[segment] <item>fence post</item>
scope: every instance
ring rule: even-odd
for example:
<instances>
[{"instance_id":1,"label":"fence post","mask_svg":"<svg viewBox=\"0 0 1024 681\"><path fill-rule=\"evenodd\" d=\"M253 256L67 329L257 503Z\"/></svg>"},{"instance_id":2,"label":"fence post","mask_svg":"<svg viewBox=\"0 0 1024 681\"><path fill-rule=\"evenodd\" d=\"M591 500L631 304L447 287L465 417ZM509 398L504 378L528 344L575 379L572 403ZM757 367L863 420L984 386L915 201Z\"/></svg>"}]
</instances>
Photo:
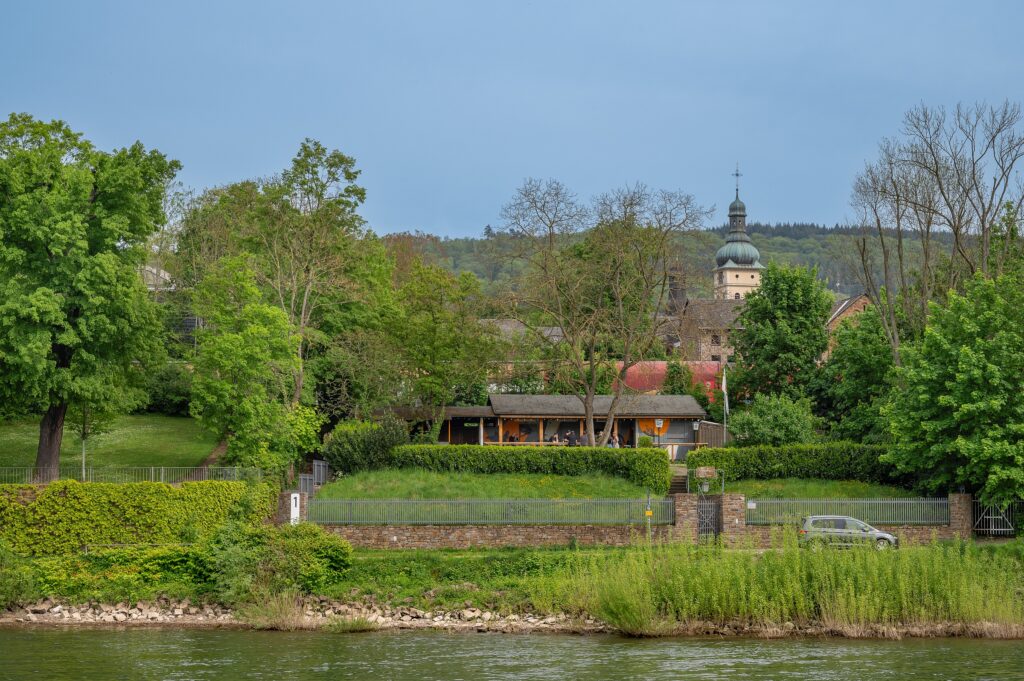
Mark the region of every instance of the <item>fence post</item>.
<instances>
[{"instance_id":1,"label":"fence post","mask_svg":"<svg viewBox=\"0 0 1024 681\"><path fill-rule=\"evenodd\" d=\"M973 530L973 511L972 498L970 494L952 493L948 495L949 518L949 527L951 535L963 539L967 539L971 537Z\"/></svg>"}]
</instances>

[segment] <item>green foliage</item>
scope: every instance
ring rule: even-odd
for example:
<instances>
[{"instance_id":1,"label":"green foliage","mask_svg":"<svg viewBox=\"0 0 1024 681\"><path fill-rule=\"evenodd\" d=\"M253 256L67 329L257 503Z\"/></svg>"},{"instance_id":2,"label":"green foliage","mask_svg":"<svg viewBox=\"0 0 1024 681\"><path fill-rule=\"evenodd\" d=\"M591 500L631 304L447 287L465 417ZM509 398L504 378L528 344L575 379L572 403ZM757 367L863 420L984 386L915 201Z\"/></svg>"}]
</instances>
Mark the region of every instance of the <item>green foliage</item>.
<instances>
[{"instance_id":1,"label":"green foliage","mask_svg":"<svg viewBox=\"0 0 1024 681\"><path fill-rule=\"evenodd\" d=\"M893 467L878 460L886 451L886 447L848 442L830 442L815 444L713 448L703 448L689 453L687 462L690 467L713 466L723 471L728 481L744 479L811 478L830 480L854 480L866 482L886 483L895 481Z\"/></svg>"},{"instance_id":2,"label":"green foliage","mask_svg":"<svg viewBox=\"0 0 1024 681\"><path fill-rule=\"evenodd\" d=\"M137 546L106 548L67 555L37 557L33 561L36 590L44 595L76 602L96 601L107 602L147 600L163 595L179 598L207 599L228 604L253 603L282 592L315 593L337 586L351 562L351 548L347 542L315 526L304 524L279 528L259 523L231 521L221 526L210 535L192 545Z\"/></svg>"},{"instance_id":3,"label":"green foliage","mask_svg":"<svg viewBox=\"0 0 1024 681\"><path fill-rule=\"evenodd\" d=\"M979 276L969 283L963 296L951 291L946 306L931 305L931 315L921 343L902 349L903 367L897 371L898 387L884 412L890 421L895 445L885 458L900 470L915 476L924 488L935 492L965 486L987 502L999 503L1024 497L1024 402L1021 398L1021 377L1024 373L1024 279L1010 275L986 280Z\"/></svg>"},{"instance_id":4,"label":"green foliage","mask_svg":"<svg viewBox=\"0 0 1024 681\"><path fill-rule=\"evenodd\" d=\"M325 440L322 452L325 460L336 470L348 473L384 468L390 465L392 448L409 443L409 434L405 422L391 415L387 415L378 422L352 421L339 423Z\"/></svg>"},{"instance_id":5,"label":"green foliage","mask_svg":"<svg viewBox=\"0 0 1024 681\"><path fill-rule=\"evenodd\" d=\"M86 402L101 411L117 399L139 370L161 355L161 327L157 312L137 271L146 257L145 243L164 219L162 204L166 186L180 166L156 151L146 151L140 143L110 152L99 151L61 121L41 122L26 114L13 114L0 125L0 401L23 412L45 413L44 430L52 437L50 447L40 452L40 465L55 466L58 462L63 410L69 403Z\"/></svg>"},{"instance_id":6,"label":"green foliage","mask_svg":"<svg viewBox=\"0 0 1024 681\"><path fill-rule=\"evenodd\" d=\"M647 490L621 478L598 474L568 476L530 473L494 473L486 474L448 471L440 472L417 469L385 469L366 471L345 475L321 488L317 494L317 499L332 498L346 499L361 498L394 499L528 498L642 498Z\"/></svg>"},{"instance_id":7,"label":"green foliage","mask_svg":"<svg viewBox=\"0 0 1024 681\"><path fill-rule=\"evenodd\" d=\"M887 439L887 424L881 416L881 411L891 386L890 376L893 366L892 352L883 331L878 313L874 308L869 308L852 319L844 322L835 334L835 345L827 362L820 373L816 390L818 411L827 419L831 426L830 437L837 440L845 439L866 442L881 442Z\"/></svg>"},{"instance_id":8,"label":"green foliage","mask_svg":"<svg viewBox=\"0 0 1024 681\"><path fill-rule=\"evenodd\" d=\"M169 362L147 373L147 384L148 402L145 408L148 412L159 413L172 416L188 416L191 397L193 372L181 362Z\"/></svg>"},{"instance_id":9,"label":"green foliage","mask_svg":"<svg viewBox=\"0 0 1024 681\"><path fill-rule=\"evenodd\" d=\"M161 483L139 483L117 484L59 481L43 487L24 485L0 485L0 538L10 543L20 553L41 555L77 552L84 546L148 543L174 543L186 538L208 535L228 520L233 510L241 504L249 508L245 521L255 523L269 517L275 507L275 490L270 484L218 481L186 482L177 487Z\"/></svg>"},{"instance_id":10,"label":"green foliage","mask_svg":"<svg viewBox=\"0 0 1024 681\"><path fill-rule=\"evenodd\" d=\"M479 283L473 275L466 273L455 276L438 267L416 262L413 266L408 279L397 292L402 311L401 317L392 324L390 331L405 357L410 370L414 396L431 406L440 406L457 402L479 404L486 396L486 390L481 391L480 386L486 386L488 362L496 345L496 332L492 327L480 323L478 311L482 300Z\"/></svg>"},{"instance_id":11,"label":"green foliage","mask_svg":"<svg viewBox=\"0 0 1024 681\"><path fill-rule=\"evenodd\" d=\"M289 419L289 407L299 342L283 310L263 303L253 273L243 258L224 259L207 274L194 297L195 311L204 319L205 327L197 332L198 346L192 390L191 410L210 430L228 441L227 461L236 464L274 470L282 469L299 455Z\"/></svg>"},{"instance_id":12,"label":"green foliage","mask_svg":"<svg viewBox=\"0 0 1024 681\"><path fill-rule=\"evenodd\" d=\"M1002 623L1016 625L1024 624L1024 573L1014 559L961 544L923 546L885 552L866 550L812 552L798 548L793 534L782 536L782 550L765 552L727 551L674 544L584 555L544 587L541 596L560 612L596 615L624 633L639 636L670 634L711 622L723 626L744 625L778 627L787 622L825 626L852 636L879 633L894 626Z\"/></svg>"},{"instance_id":13,"label":"green foliage","mask_svg":"<svg viewBox=\"0 0 1024 681\"><path fill-rule=\"evenodd\" d=\"M810 400L805 397L795 400L785 395L773 395L757 394L750 405L743 409L732 413L728 425L736 443L741 446L756 445L779 445L814 443L818 438L816 430L820 425L820 420L812 414Z\"/></svg>"},{"instance_id":14,"label":"green foliage","mask_svg":"<svg viewBox=\"0 0 1024 681\"><path fill-rule=\"evenodd\" d=\"M669 462L664 450L660 448L619 449L595 447L550 447L467 445L406 445L391 449L387 468L417 468L434 471L454 471L480 473L533 473L563 475L605 474L625 479L656 494L667 493L670 479Z\"/></svg>"},{"instance_id":15,"label":"green foliage","mask_svg":"<svg viewBox=\"0 0 1024 681\"><path fill-rule=\"evenodd\" d=\"M642 449L652 448L654 445L653 439L650 436L640 435L637 441L637 448Z\"/></svg>"},{"instance_id":16,"label":"green foliage","mask_svg":"<svg viewBox=\"0 0 1024 681\"><path fill-rule=\"evenodd\" d=\"M352 549L348 542L312 523L301 523L294 525L285 525L270 533L266 554L262 568L271 578L271 591L275 592L284 589L294 589L307 594L319 594L341 582L341 577L350 566Z\"/></svg>"},{"instance_id":17,"label":"green foliage","mask_svg":"<svg viewBox=\"0 0 1024 681\"><path fill-rule=\"evenodd\" d=\"M37 593L34 575L30 562L13 551L6 541L0 538L0 611L7 609L26 602L34 598Z\"/></svg>"},{"instance_id":18,"label":"green foliage","mask_svg":"<svg viewBox=\"0 0 1024 681\"><path fill-rule=\"evenodd\" d=\"M740 328L730 335L739 361L739 370L730 379L739 394L785 394L795 397L801 397L816 373L818 359L827 348L828 336L825 325L831 308L832 298L817 279L815 271L799 267L782 267L771 263L763 273L761 286L748 296L738 321Z\"/></svg>"}]
</instances>

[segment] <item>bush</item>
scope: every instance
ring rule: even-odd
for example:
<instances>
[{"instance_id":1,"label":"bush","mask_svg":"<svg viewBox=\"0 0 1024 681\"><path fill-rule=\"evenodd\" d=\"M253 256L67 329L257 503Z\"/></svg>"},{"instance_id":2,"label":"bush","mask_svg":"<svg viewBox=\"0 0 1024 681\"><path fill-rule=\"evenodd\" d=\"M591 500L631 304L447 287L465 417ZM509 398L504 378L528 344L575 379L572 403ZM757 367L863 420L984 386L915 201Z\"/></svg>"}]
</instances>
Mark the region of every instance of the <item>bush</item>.
<instances>
[{"instance_id":1,"label":"bush","mask_svg":"<svg viewBox=\"0 0 1024 681\"><path fill-rule=\"evenodd\" d=\"M379 468L417 468L439 472L452 471L490 474L495 473L534 473L572 476L601 473L628 480L657 494L667 493L671 475L668 458L663 448L620 449L592 447L453 445L407 445L394 448Z\"/></svg>"},{"instance_id":2,"label":"bush","mask_svg":"<svg viewBox=\"0 0 1024 681\"><path fill-rule=\"evenodd\" d=\"M27 560L15 553L7 543L0 539L0 611L4 610L31 600L36 596L35 582L32 570Z\"/></svg>"},{"instance_id":3,"label":"bush","mask_svg":"<svg viewBox=\"0 0 1024 681\"><path fill-rule=\"evenodd\" d=\"M831 480L854 480L873 483L891 483L899 481L892 466L879 461L879 457L886 451L886 447L875 445L865 445L849 442L837 442L803 445L737 447L733 448L704 448L690 453L687 462L690 467L713 466L723 471L727 480L751 479L798 478L813 478Z\"/></svg>"},{"instance_id":4,"label":"bush","mask_svg":"<svg viewBox=\"0 0 1024 681\"><path fill-rule=\"evenodd\" d=\"M392 448L409 443L409 434L405 423L396 417L388 415L379 422L356 421L339 423L327 437L321 454L335 470L347 473L388 467L390 453Z\"/></svg>"},{"instance_id":5,"label":"bush","mask_svg":"<svg viewBox=\"0 0 1024 681\"><path fill-rule=\"evenodd\" d=\"M740 411L736 411L729 422L729 429L737 444L742 446L755 445L783 445L811 443L819 439L815 430L820 427L821 421L812 414L810 401L805 398L795 400L783 395L772 395L756 394L751 405Z\"/></svg>"},{"instance_id":6,"label":"bush","mask_svg":"<svg viewBox=\"0 0 1024 681\"><path fill-rule=\"evenodd\" d=\"M322 593L325 589L338 583L351 564L351 546L348 542L312 523L302 523L283 526L271 533L266 564L266 568L274 580L274 592L281 588L298 590L308 594Z\"/></svg>"},{"instance_id":7,"label":"bush","mask_svg":"<svg viewBox=\"0 0 1024 681\"><path fill-rule=\"evenodd\" d=\"M147 390L149 397L146 411L175 416L188 416L191 397L192 383L192 372L181 362L171 362L147 374Z\"/></svg>"},{"instance_id":8,"label":"bush","mask_svg":"<svg viewBox=\"0 0 1024 681\"><path fill-rule=\"evenodd\" d=\"M20 554L42 555L79 552L83 546L99 546L117 544L171 544L209 535L235 514L242 514L247 523L258 523L271 515L276 505L276 490L271 484L228 481L186 482L177 487L162 483L81 483L64 479L41 488L29 485L0 485L0 539L6 540Z\"/></svg>"},{"instance_id":9,"label":"bush","mask_svg":"<svg viewBox=\"0 0 1024 681\"><path fill-rule=\"evenodd\" d=\"M637 440L638 448L644 449L648 448L652 448L654 445L653 439L649 436L645 435L641 435Z\"/></svg>"},{"instance_id":10,"label":"bush","mask_svg":"<svg viewBox=\"0 0 1024 681\"><path fill-rule=\"evenodd\" d=\"M248 525L233 523L225 526L211 538L204 548L210 569L212 592L224 603L258 602L283 591L295 591L306 594L320 593L325 589L338 583L351 563L351 547L349 543L313 524L305 523L280 527Z\"/></svg>"}]
</instances>

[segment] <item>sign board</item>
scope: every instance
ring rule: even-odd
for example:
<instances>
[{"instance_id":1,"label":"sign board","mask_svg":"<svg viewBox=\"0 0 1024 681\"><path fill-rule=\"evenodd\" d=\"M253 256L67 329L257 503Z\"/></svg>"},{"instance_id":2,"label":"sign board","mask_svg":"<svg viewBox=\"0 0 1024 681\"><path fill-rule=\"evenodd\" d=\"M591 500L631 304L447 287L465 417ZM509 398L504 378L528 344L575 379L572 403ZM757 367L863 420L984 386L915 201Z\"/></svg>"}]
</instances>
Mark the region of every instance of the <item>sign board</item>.
<instances>
[{"instance_id":1,"label":"sign board","mask_svg":"<svg viewBox=\"0 0 1024 681\"><path fill-rule=\"evenodd\" d=\"M295 525L299 523L300 519L300 494L296 493L291 493L290 516L290 524Z\"/></svg>"},{"instance_id":2,"label":"sign board","mask_svg":"<svg viewBox=\"0 0 1024 681\"><path fill-rule=\"evenodd\" d=\"M757 508L757 506L756 502L752 501L748 501L746 505L747 509L753 510Z\"/></svg>"},{"instance_id":3,"label":"sign board","mask_svg":"<svg viewBox=\"0 0 1024 681\"><path fill-rule=\"evenodd\" d=\"M715 467L709 466L703 466L697 468L695 472L695 477L699 479L712 479L717 477L717 471Z\"/></svg>"},{"instance_id":4,"label":"sign board","mask_svg":"<svg viewBox=\"0 0 1024 681\"><path fill-rule=\"evenodd\" d=\"M653 516L653 512L652 509L646 509L645 512L645 516L649 517Z\"/></svg>"},{"instance_id":5,"label":"sign board","mask_svg":"<svg viewBox=\"0 0 1024 681\"><path fill-rule=\"evenodd\" d=\"M664 420L659 418L660 419L655 419L655 427L659 429L661 429L662 428L664 424Z\"/></svg>"}]
</instances>

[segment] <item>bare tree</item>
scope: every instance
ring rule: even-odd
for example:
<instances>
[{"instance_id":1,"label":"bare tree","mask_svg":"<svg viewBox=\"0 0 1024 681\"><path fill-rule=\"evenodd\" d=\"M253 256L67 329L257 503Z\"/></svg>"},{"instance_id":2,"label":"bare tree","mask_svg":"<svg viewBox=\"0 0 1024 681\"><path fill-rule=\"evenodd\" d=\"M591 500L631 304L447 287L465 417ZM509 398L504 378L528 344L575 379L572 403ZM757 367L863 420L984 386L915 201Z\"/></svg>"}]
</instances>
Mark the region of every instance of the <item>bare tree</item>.
<instances>
[{"instance_id":1,"label":"bare tree","mask_svg":"<svg viewBox=\"0 0 1024 681\"><path fill-rule=\"evenodd\" d=\"M544 342L583 405L589 443L607 444L625 387L627 370L649 355L659 340L663 319L659 315L668 295L669 250L674 236L682 230L695 228L707 218L708 212L696 204L692 196L676 192L653 192L638 184L601 195L585 206L558 181L527 180L503 211L505 223L519 245L518 256L525 261L525 273L512 299L512 314ZM613 373L611 403L603 431L595 438L594 400L609 372ZM545 327L559 326L561 336L552 336Z\"/></svg>"},{"instance_id":2,"label":"bare tree","mask_svg":"<svg viewBox=\"0 0 1024 681\"><path fill-rule=\"evenodd\" d=\"M902 137L882 141L878 157L855 179L852 202L863 230L857 242L861 283L881 314L884 330L898 365L901 329L915 335L924 329L930 300L960 286L963 280L977 272L994 277L1003 270L1012 240L999 238L1005 212L1017 213L1024 199L1018 166L1024 155L1024 134L1020 131L1021 113L1019 105L1006 102L998 106L958 106L950 116L943 108L916 107L905 115Z\"/></svg>"}]
</instances>

